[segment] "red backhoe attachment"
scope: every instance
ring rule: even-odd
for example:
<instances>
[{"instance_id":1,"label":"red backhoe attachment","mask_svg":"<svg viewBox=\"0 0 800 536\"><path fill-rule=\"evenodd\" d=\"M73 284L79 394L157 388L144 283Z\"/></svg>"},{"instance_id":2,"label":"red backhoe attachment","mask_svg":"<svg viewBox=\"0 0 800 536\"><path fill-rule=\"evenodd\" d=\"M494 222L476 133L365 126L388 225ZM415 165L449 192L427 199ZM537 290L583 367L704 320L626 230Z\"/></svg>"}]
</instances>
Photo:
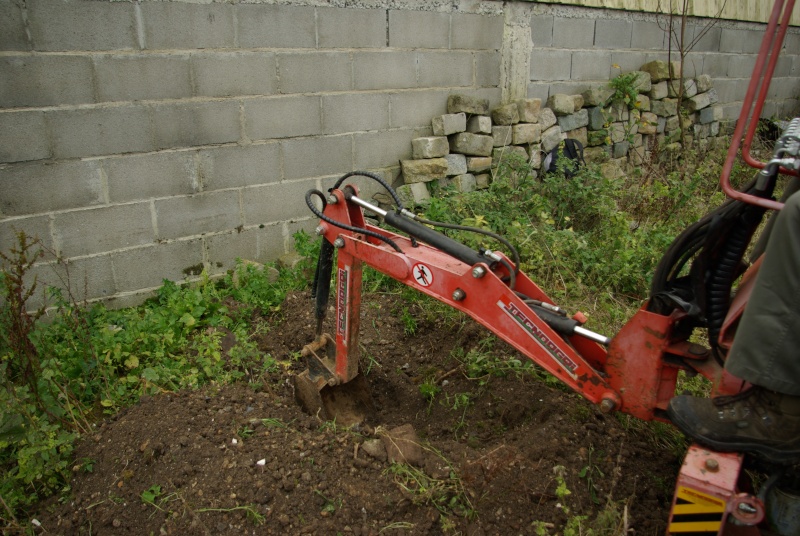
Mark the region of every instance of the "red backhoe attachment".
<instances>
[{"instance_id":1,"label":"red backhoe attachment","mask_svg":"<svg viewBox=\"0 0 800 536\"><path fill-rule=\"evenodd\" d=\"M369 417L372 405L364 376L359 373L359 338L362 263L465 313L604 411L621 411L645 420L667 420L665 409L674 395L679 371L701 374L713 382L713 394L735 394L747 386L726 372L722 366L748 293L743 291L731 301L732 285L742 274L714 269L721 257L738 271L747 249L729 245L749 242L766 210L783 206L770 198L778 174L797 175L800 119L790 122L769 163L755 163L749 155L749 148L794 5L794 0L778 0L775 5L720 182L731 200L679 235L657 269L650 299L612 340L583 327L582 315L567 316L518 266L518 256L483 250L476 251L428 227L430 223L405 210L397 194L379 177L364 171L345 174L327 194L314 189L306 195L307 206L321 219L317 232L323 238L313 293L316 300L317 331L314 341L302 350L309 368L295 378L297 400L311 413L349 425ZM688 452L679 476L667 533L715 536L757 536L769 511L763 502L768 493L757 496L744 485L743 454L716 452L694 445ZM357 187L343 184L353 174L379 181L394 198L397 210L385 211L358 197ZM761 170L746 192L733 191L728 180L744 131L745 160ZM336 259L336 311L331 334L323 333L335 255ZM696 327L708 329L708 347L688 341ZM707 277L711 272L724 291L709 295ZM733 241L726 237L744 220L749 227ZM364 210L382 219L384 226L371 225L364 219ZM783 536L800 535L800 521L779 533ZM795 512L800 511L800 499L795 501ZM753 280L752 271L743 280Z\"/></svg>"}]
</instances>

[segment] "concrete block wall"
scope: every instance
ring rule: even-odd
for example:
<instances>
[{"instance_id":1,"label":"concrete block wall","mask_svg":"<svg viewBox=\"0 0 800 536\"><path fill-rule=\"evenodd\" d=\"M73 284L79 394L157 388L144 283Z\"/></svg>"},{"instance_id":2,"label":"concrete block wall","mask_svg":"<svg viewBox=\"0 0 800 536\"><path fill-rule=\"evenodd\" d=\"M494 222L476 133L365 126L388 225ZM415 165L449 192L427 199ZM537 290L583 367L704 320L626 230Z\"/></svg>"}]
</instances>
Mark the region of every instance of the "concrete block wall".
<instances>
[{"instance_id":1,"label":"concrete block wall","mask_svg":"<svg viewBox=\"0 0 800 536\"><path fill-rule=\"evenodd\" d=\"M164 280L194 279L204 266L213 277L231 268L238 257L261 261L273 260L291 248L293 232L317 226L303 199L308 188L324 188L342 173L364 168L395 179L401 160L411 156L411 139L431 134L431 118L445 113L447 97L455 92L489 100L491 107L514 98L580 93L584 85L612 78L614 62L625 72L665 54L663 35L647 15L530 3L481 0L439 4L408 0L362 0L355 6L311 0L253 0L246 3L214 1L0 0L0 249L7 252L18 229L39 237L50 252L36 272L45 283L57 285L68 274L78 299L103 300L121 306L139 302ZM692 65L712 75L722 103L735 110L761 26L726 22L704 39ZM777 112L797 104L800 38L792 28L770 103ZM363 183L367 197L376 191L374 184ZM67 263L56 266L54 254Z\"/></svg>"},{"instance_id":2,"label":"concrete block wall","mask_svg":"<svg viewBox=\"0 0 800 536\"><path fill-rule=\"evenodd\" d=\"M640 65L655 60L678 60L676 44L672 44L672 57L668 59L669 45L666 30L666 17L643 13L538 4L531 9L530 24L533 45L527 91L527 97L546 100L550 95L561 93L572 94L581 93L592 83L610 79L621 73L636 70ZM735 120L738 116L766 25L722 20L705 30L710 19L694 19L686 28L686 42L697 41L686 56L685 74L691 78L704 74L711 75L727 120ZM800 109L800 31L795 27L789 29L774 76L772 90L764 109L764 116L790 117Z\"/></svg>"},{"instance_id":3,"label":"concrete block wall","mask_svg":"<svg viewBox=\"0 0 800 536\"><path fill-rule=\"evenodd\" d=\"M121 305L138 302L166 279L196 278L204 266L213 277L231 268L237 258L271 261L291 249L293 232L317 226L303 200L307 189L327 187L340 174L355 169L372 169L393 180L413 138L430 131L430 116L445 112L447 96L453 90L500 102L499 69L504 20L498 8L480 15L452 10L434 13L381 7L364 9L302 5L61 0L0 1L0 248L7 252L18 229L39 237L50 253L34 273L46 284L57 284L68 272L78 299L105 300ZM67 266L56 265L54 254L67 261ZM376 187L365 181L367 196Z\"/></svg>"}]
</instances>

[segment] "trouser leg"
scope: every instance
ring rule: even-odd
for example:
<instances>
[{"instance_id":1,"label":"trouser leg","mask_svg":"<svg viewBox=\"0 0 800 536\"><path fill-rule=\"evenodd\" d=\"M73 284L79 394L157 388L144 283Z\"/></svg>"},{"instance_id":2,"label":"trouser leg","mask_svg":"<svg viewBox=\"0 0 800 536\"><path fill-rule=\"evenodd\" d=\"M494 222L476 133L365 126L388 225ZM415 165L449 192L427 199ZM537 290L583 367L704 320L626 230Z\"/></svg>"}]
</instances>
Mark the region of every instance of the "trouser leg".
<instances>
[{"instance_id":1,"label":"trouser leg","mask_svg":"<svg viewBox=\"0 0 800 536\"><path fill-rule=\"evenodd\" d=\"M726 364L726 369L736 376L768 389L790 395L800 395L800 191L791 196L775 220L762 265L751 296L738 327L735 340Z\"/></svg>"}]
</instances>

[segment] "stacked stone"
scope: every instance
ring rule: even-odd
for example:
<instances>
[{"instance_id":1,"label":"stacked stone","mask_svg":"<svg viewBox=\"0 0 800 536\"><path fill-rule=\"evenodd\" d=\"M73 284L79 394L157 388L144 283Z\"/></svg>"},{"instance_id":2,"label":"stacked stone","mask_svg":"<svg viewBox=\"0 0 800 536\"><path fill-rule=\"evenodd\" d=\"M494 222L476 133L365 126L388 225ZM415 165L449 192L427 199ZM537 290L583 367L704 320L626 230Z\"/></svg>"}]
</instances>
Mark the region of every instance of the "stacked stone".
<instances>
[{"instance_id":1,"label":"stacked stone","mask_svg":"<svg viewBox=\"0 0 800 536\"><path fill-rule=\"evenodd\" d=\"M425 204L430 198L427 183L435 182L441 186L455 185L461 192L488 187L491 177L491 168L508 155L515 154L528 161L535 170L540 169L542 158L566 138L576 139L585 146L584 159L601 163L601 171L608 177L622 176L631 165L636 166L642 163L655 143L669 154L680 152L681 128L686 129L686 140L705 142L719 136L723 112L708 74L684 80L683 113L679 111L680 62L656 61L645 63L632 79L639 98L632 108L622 101L612 101L614 91L606 84L590 88L579 95L553 94L543 107L540 99L523 99L489 110L488 100L453 94L448 98L447 113L432 119L433 136L412 139L412 159L400 161L405 184L397 190L409 205Z\"/></svg>"},{"instance_id":2,"label":"stacked stone","mask_svg":"<svg viewBox=\"0 0 800 536\"><path fill-rule=\"evenodd\" d=\"M426 183L435 182L441 186L455 185L460 191L469 191L488 187L491 180L491 168L505 156L515 153L530 163L536 170L541 166L542 151L546 152L556 146L563 136L552 111L541 107L541 99L523 99L497 108L490 113L488 100L459 95L451 95L448 99L447 114L433 118L432 123L433 136L415 138L412 142L412 160L401 160L401 167L405 185L398 187L398 193L410 204L423 204L430 198Z\"/></svg>"},{"instance_id":3,"label":"stacked stone","mask_svg":"<svg viewBox=\"0 0 800 536\"><path fill-rule=\"evenodd\" d=\"M680 91L680 62L652 61L641 68L650 72L653 85L650 96L654 103L657 99L659 104L652 109L658 117L658 139L660 144L668 149L681 149L676 144L680 139L681 128L686 129L686 141L690 142L718 136L720 132L720 122L723 117L723 109L717 105L718 99L716 91L712 86L710 75L701 75L694 79L686 78L683 82L683 114L678 113L678 98Z\"/></svg>"}]
</instances>

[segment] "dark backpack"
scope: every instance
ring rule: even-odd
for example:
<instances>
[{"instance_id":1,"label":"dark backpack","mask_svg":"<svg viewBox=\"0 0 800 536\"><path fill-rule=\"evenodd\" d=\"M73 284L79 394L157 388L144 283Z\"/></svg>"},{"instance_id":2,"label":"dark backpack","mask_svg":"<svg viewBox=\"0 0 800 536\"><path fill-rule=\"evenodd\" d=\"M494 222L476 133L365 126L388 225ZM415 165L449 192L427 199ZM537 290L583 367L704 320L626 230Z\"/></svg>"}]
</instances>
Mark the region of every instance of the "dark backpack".
<instances>
[{"instance_id":1,"label":"dark backpack","mask_svg":"<svg viewBox=\"0 0 800 536\"><path fill-rule=\"evenodd\" d=\"M542 172L547 173L556 172L560 162L564 162L563 167L566 178L572 177L577 171L581 167L585 165L585 161L583 156L584 148L582 144L577 140L568 138L562 141L547 154L542 164Z\"/></svg>"}]
</instances>

